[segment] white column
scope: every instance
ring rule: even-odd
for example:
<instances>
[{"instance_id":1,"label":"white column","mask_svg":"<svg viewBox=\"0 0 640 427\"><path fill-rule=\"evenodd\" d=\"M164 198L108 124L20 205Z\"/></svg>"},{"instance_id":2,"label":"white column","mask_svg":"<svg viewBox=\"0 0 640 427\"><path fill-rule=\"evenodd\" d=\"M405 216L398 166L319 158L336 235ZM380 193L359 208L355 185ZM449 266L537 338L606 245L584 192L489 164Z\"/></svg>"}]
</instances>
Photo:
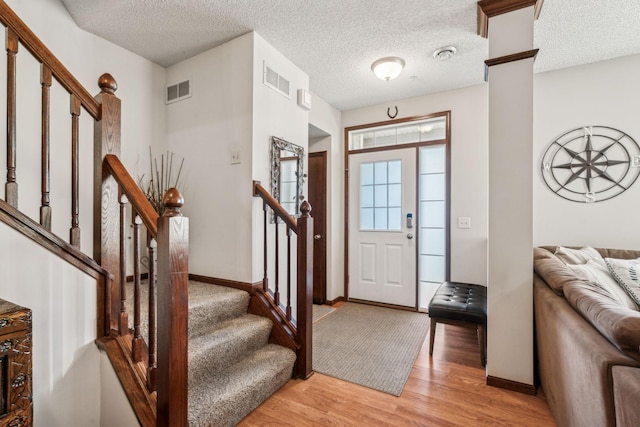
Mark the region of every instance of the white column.
<instances>
[{"instance_id":1,"label":"white column","mask_svg":"<svg viewBox=\"0 0 640 427\"><path fill-rule=\"evenodd\" d=\"M533 297L532 293L533 201L532 184L533 170L533 63L535 56L533 41L534 6L530 3L515 0L515 8L507 12L493 10L494 14L488 13L489 59L487 63L489 90L489 198L488 265L488 332L487 383L526 392L535 392L533 385Z\"/></svg>"}]
</instances>

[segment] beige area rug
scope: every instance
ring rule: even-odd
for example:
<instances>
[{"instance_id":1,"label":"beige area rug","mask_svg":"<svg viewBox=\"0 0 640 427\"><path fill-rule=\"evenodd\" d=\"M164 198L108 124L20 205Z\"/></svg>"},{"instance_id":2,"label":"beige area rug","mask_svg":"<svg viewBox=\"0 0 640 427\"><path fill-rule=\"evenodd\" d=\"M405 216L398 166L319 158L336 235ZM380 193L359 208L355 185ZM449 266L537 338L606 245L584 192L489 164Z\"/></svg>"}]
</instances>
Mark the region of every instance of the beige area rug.
<instances>
[{"instance_id":1,"label":"beige area rug","mask_svg":"<svg viewBox=\"0 0 640 427\"><path fill-rule=\"evenodd\" d=\"M336 308L327 305L323 305L313 304L312 319L313 323L314 323L328 315L336 310Z\"/></svg>"},{"instance_id":2,"label":"beige area rug","mask_svg":"<svg viewBox=\"0 0 640 427\"><path fill-rule=\"evenodd\" d=\"M397 396L401 394L428 331L429 321L427 314L353 303L347 303L330 315L313 325L313 369L318 372L354 383L378 390Z\"/></svg>"}]
</instances>

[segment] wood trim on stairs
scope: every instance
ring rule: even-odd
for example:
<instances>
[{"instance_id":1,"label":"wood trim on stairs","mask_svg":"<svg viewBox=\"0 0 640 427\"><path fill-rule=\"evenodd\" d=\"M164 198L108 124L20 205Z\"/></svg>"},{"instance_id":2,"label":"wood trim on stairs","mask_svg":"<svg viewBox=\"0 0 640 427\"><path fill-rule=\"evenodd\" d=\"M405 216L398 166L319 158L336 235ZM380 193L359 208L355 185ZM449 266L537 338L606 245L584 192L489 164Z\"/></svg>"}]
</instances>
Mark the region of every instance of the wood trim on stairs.
<instances>
[{"instance_id":1,"label":"wood trim on stairs","mask_svg":"<svg viewBox=\"0 0 640 427\"><path fill-rule=\"evenodd\" d=\"M94 260L73 246L54 234L48 231L38 223L33 220L12 206L0 199L0 220L22 234L71 264L90 276L97 279L101 277L105 277L114 278L111 274Z\"/></svg>"},{"instance_id":2,"label":"wood trim on stairs","mask_svg":"<svg viewBox=\"0 0 640 427\"><path fill-rule=\"evenodd\" d=\"M268 318L272 321L273 327L269 339L270 342L289 348L296 351L300 348L300 343L296 340L294 332L287 322L276 309L272 306L264 295L262 289L262 282L249 283L207 276L193 274L189 274L189 279L200 282L238 289L249 293L251 297L249 302L248 313Z\"/></svg>"},{"instance_id":3,"label":"wood trim on stairs","mask_svg":"<svg viewBox=\"0 0 640 427\"><path fill-rule=\"evenodd\" d=\"M131 359L131 335L124 337L117 336L111 337L104 337L96 340L96 344L101 350L105 351L108 357L138 420L143 427L156 427L156 411L157 407L156 394L148 392L144 379L139 374L140 365Z\"/></svg>"},{"instance_id":4,"label":"wood trim on stairs","mask_svg":"<svg viewBox=\"0 0 640 427\"><path fill-rule=\"evenodd\" d=\"M301 346L295 337L295 333L284 318L280 314L269 302L261 290L251 295L248 309L248 313L268 318L273 322L273 327L270 334L269 341L291 349L297 351Z\"/></svg>"},{"instance_id":5,"label":"wood trim on stairs","mask_svg":"<svg viewBox=\"0 0 640 427\"><path fill-rule=\"evenodd\" d=\"M262 282L250 283L231 280L207 276L193 274L189 274L189 280L197 281L199 282L211 284L238 289L248 292L250 295L254 295L258 289L262 288Z\"/></svg>"}]
</instances>

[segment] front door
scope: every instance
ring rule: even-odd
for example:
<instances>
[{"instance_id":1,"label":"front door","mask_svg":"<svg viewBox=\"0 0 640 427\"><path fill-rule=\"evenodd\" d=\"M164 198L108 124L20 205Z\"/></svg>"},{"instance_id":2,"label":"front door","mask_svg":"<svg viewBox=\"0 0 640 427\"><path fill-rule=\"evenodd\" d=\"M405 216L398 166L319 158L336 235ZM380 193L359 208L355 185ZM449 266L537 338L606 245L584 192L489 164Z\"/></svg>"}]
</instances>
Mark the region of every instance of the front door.
<instances>
[{"instance_id":1,"label":"front door","mask_svg":"<svg viewBox=\"0 0 640 427\"><path fill-rule=\"evenodd\" d=\"M416 149L412 148L369 152L349 155L349 255L349 298L402 306L415 307L417 291L416 268Z\"/></svg>"}]
</instances>

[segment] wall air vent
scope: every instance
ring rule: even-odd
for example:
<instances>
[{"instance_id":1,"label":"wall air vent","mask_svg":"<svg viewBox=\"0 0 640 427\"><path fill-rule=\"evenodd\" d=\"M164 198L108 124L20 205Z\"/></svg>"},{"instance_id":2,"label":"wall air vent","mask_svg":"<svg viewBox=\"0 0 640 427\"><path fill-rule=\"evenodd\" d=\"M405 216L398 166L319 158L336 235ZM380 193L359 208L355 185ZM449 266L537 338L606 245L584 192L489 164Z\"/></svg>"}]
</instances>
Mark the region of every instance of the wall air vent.
<instances>
[{"instance_id":1,"label":"wall air vent","mask_svg":"<svg viewBox=\"0 0 640 427\"><path fill-rule=\"evenodd\" d=\"M166 94L165 103L168 104L179 101L183 99L191 97L190 82L191 81L188 80L166 87Z\"/></svg>"},{"instance_id":2,"label":"wall air vent","mask_svg":"<svg viewBox=\"0 0 640 427\"><path fill-rule=\"evenodd\" d=\"M264 65L264 79L263 81L265 85L275 90L290 99L290 82L285 78L265 64Z\"/></svg>"}]
</instances>

